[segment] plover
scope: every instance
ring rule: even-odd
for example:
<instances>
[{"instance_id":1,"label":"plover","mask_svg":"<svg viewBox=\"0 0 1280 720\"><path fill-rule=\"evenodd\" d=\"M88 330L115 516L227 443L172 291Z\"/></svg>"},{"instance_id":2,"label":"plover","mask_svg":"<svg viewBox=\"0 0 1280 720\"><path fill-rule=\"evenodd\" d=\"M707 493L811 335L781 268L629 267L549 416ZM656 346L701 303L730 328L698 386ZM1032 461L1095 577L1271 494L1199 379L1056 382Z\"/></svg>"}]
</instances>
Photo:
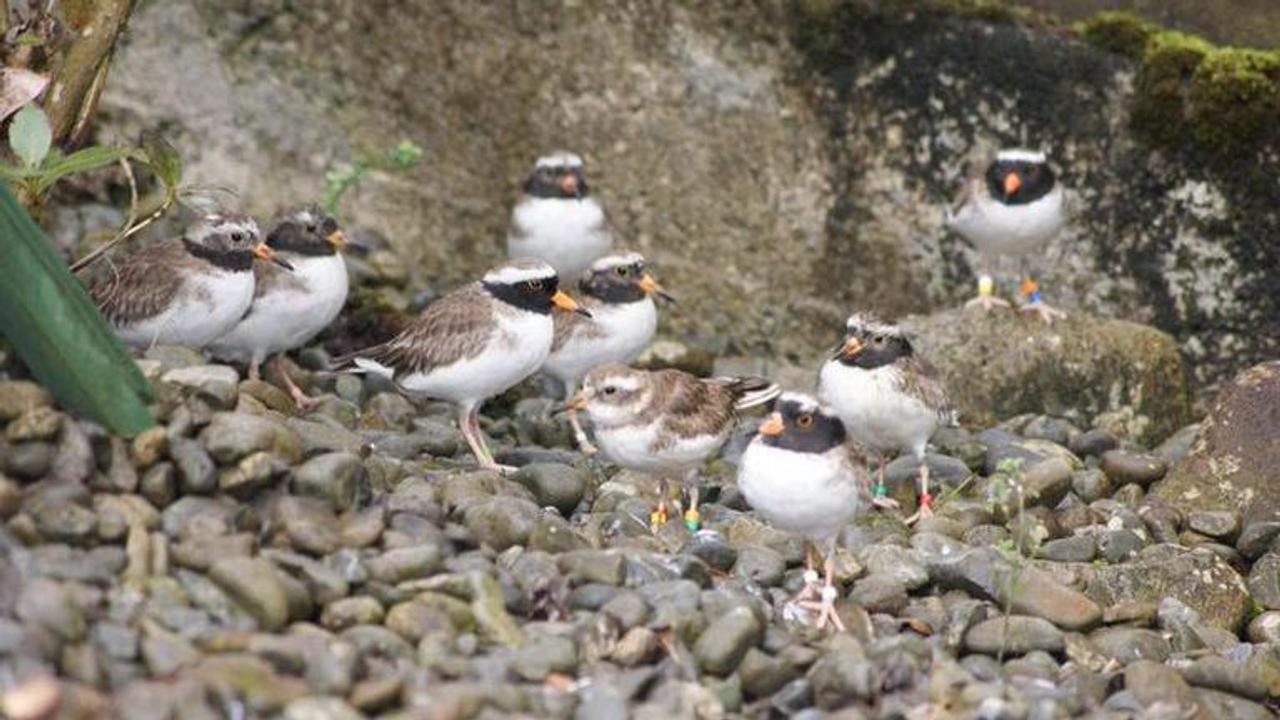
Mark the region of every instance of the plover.
<instances>
[{"instance_id":1,"label":"plover","mask_svg":"<svg viewBox=\"0 0 1280 720\"><path fill-rule=\"evenodd\" d=\"M551 264L565 283L575 283L592 262L612 252L614 241L602 206L590 193L584 177L582 159L574 153L558 152L538 159L523 188L523 196L513 210L507 237L508 257L532 257Z\"/></svg>"},{"instance_id":2,"label":"plover","mask_svg":"<svg viewBox=\"0 0 1280 720\"><path fill-rule=\"evenodd\" d=\"M955 423L955 418L945 388L932 367L916 355L909 339L898 326L881 322L869 314L853 314L846 322L845 338L833 355L820 369L818 397L838 415L853 438L877 455L880 463L880 479L875 491L876 497L884 497L884 453L910 451L920 463L919 513L922 517L931 514L933 497L929 489L929 470L925 460L926 444L940 425Z\"/></svg>"},{"instance_id":3,"label":"plover","mask_svg":"<svg viewBox=\"0 0 1280 720\"><path fill-rule=\"evenodd\" d=\"M654 526L666 524L669 476L680 473L689 492L689 508L683 515L687 526L694 530L700 527L698 468L720 450L733 429L740 411L769 401L780 393L778 386L760 378L699 378L678 370L643 371L612 363L595 368L585 376L580 391L563 408L584 410L593 426L595 436L606 457L621 466L659 476L660 499L651 520Z\"/></svg>"},{"instance_id":4,"label":"plover","mask_svg":"<svg viewBox=\"0 0 1280 720\"><path fill-rule=\"evenodd\" d=\"M580 281L576 295L583 307L592 313L590 319L577 314L560 314L555 317L555 333L552 350L541 370L564 384L566 398L573 397L583 376L594 367L611 362L630 363L652 342L657 326L657 312L653 296L673 301L648 272L645 260L639 253L630 252L610 255L596 261ZM597 451L583 430L576 411L569 410L569 418L578 446L588 455Z\"/></svg>"},{"instance_id":5,"label":"plover","mask_svg":"<svg viewBox=\"0 0 1280 720\"><path fill-rule=\"evenodd\" d=\"M762 423L741 457L738 472L738 486L754 510L769 523L785 531L801 534L820 550L824 559L824 581L817 604L812 601L818 578L812 566L811 553L806 552L806 587L792 605L802 609L816 610L819 628L831 621L841 632L845 628L834 608L837 591L833 581L835 547L840 531L852 521L864 502L861 493L866 481L865 461L848 442L844 425L834 413L809 396L785 392L777 400L771 413Z\"/></svg>"},{"instance_id":6,"label":"plover","mask_svg":"<svg viewBox=\"0 0 1280 720\"><path fill-rule=\"evenodd\" d=\"M968 178L959 197L946 212L945 224L971 242L988 266L996 256L1014 256L1025 262L1028 256L1041 250L1065 225L1068 216L1063 189L1043 152L1018 149L1001 150L981 175ZM1064 314L1043 302L1037 281L1027 273L1021 285L1022 310L1035 314L1047 322ZM979 278L978 295L967 303L989 309L998 306L1008 306L1008 302L994 295L994 278L984 272Z\"/></svg>"},{"instance_id":7,"label":"plover","mask_svg":"<svg viewBox=\"0 0 1280 720\"><path fill-rule=\"evenodd\" d=\"M126 256L92 278L87 285L88 292L121 339L132 347L145 348L158 344L176 344L201 349L234 327L252 304L255 284L253 270L255 257L289 267L287 262L278 258L270 248L258 242L258 227L250 217L210 214L188 229L182 238L153 243Z\"/></svg>"},{"instance_id":8,"label":"plover","mask_svg":"<svg viewBox=\"0 0 1280 720\"><path fill-rule=\"evenodd\" d=\"M340 253L348 244L335 219L314 205L290 211L268 234L266 244L293 267L292 273L264 263L257 264L254 271L256 283L252 305L246 315L229 332L210 344L210 351L215 357L249 363L249 377L257 380L261 363L270 356L300 347L329 325L342 309L348 294L348 276L345 263ZM281 374L299 407L311 406L315 401L304 394L281 367Z\"/></svg>"},{"instance_id":9,"label":"plover","mask_svg":"<svg viewBox=\"0 0 1280 720\"><path fill-rule=\"evenodd\" d=\"M336 368L349 364L391 378L406 395L450 401L458 407L460 429L482 468L504 471L512 469L496 463L485 443L478 421L478 408L487 399L507 390L539 369L549 355L553 337L552 309L585 313L574 300L559 289L559 279L552 266L539 260L517 259L487 272L481 281L464 286L431 303L402 333L385 343L335 359Z\"/></svg>"}]
</instances>

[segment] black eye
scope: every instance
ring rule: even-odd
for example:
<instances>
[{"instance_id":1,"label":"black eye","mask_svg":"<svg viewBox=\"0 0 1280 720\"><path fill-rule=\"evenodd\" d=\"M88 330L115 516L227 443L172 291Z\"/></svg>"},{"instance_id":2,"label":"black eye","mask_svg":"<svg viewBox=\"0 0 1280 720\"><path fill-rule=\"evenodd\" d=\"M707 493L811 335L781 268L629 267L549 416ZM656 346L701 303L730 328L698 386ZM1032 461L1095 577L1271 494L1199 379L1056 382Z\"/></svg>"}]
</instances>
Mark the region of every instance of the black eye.
<instances>
[{"instance_id":1,"label":"black eye","mask_svg":"<svg viewBox=\"0 0 1280 720\"><path fill-rule=\"evenodd\" d=\"M602 391L605 396L611 396L617 393L618 388L614 386L606 386Z\"/></svg>"},{"instance_id":2,"label":"black eye","mask_svg":"<svg viewBox=\"0 0 1280 720\"><path fill-rule=\"evenodd\" d=\"M813 416L807 412L798 416L796 420L796 425L802 429L810 427L813 423Z\"/></svg>"},{"instance_id":3,"label":"black eye","mask_svg":"<svg viewBox=\"0 0 1280 720\"><path fill-rule=\"evenodd\" d=\"M234 243L240 243L245 242L246 238L245 234L241 232L234 232L231 234L231 238Z\"/></svg>"},{"instance_id":4,"label":"black eye","mask_svg":"<svg viewBox=\"0 0 1280 720\"><path fill-rule=\"evenodd\" d=\"M317 229L316 223L308 223L306 226L306 231L309 233L315 233Z\"/></svg>"},{"instance_id":5,"label":"black eye","mask_svg":"<svg viewBox=\"0 0 1280 720\"><path fill-rule=\"evenodd\" d=\"M542 291L544 284L542 280L531 280L523 283L524 290L528 293L533 293Z\"/></svg>"},{"instance_id":6,"label":"black eye","mask_svg":"<svg viewBox=\"0 0 1280 720\"><path fill-rule=\"evenodd\" d=\"M885 341L885 336L875 336L873 342L877 345L882 345Z\"/></svg>"},{"instance_id":7,"label":"black eye","mask_svg":"<svg viewBox=\"0 0 1280 720\"><path fill-rule=\"evenodd\" d=\"M626 277L629 273L629 269L625 266L621 266L616 268L616 272L618 276L622 277Z\"/></svg>"}]
</instances>

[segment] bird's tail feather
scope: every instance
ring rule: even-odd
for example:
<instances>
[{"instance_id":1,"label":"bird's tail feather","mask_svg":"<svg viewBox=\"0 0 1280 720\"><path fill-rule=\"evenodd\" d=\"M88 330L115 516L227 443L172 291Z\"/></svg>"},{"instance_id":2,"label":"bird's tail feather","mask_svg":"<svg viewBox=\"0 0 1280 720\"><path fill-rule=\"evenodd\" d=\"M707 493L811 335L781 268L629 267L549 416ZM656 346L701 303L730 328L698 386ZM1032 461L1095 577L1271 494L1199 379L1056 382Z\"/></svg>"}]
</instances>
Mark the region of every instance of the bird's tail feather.
<instances>
[{"instance_id":1,"label":"bird's tail feather","mask_svg":"<svg viewBox=\"0 0 1280 720\"><path fill-rule=\"evenodd\" d=\"M734 377L730 378L719 378L728 385L737 398L734 405L735 409L740 411L765 404L777 398L782 391L780 386L764 378L756 377Z\"/></svg>"}]
</instances>

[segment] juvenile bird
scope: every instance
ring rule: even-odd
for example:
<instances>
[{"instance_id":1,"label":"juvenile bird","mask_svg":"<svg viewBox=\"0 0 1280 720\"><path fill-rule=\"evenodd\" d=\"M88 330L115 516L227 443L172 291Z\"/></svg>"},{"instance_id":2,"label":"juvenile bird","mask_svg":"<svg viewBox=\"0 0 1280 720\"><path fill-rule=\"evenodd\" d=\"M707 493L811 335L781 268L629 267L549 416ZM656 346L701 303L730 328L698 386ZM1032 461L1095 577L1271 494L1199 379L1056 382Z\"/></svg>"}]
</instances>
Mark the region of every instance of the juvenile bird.
<instances>
[{"instance_id":1,"label":"juvenile bird","mask_svg":"<svg viewBox=\"0 0 1280 720\"><path fill-rule=\"evenodd\" d=\"M764 420L743 454L738 468L738 486L754 510L769 523L783 530L803 535L824 557L824 581L817 604L812 601L818 578L812 566L812 552L806 552L806 587L792 604L800 609L817 611L817 625L822 628L829 620L842 632L845 628L834 608L837 591L833 582L835 546L840 531L850 523L863 505L862 490L867 480L865 461L848 442L844 425L834 413L809 396L785 392L778 398L770 415Z\"/></svg>"},{"instance_id":2,"label":"juvenile bird","mask_svg":"<svg viewBox=\"0 0 1280 720\"><path fill-rule=\"evenodd\" d=\"M1027 256L1041 251L1066 223L1068 215L1063 190L1044 153L1018 149L1001 150L981 175L968 178L960 195L948 210L945 223L972 243L988 266L996 256L1013 256L1026 263ZM1034 314L1048 322L1063 316L1062 312L1044 303L1036 280L1027 273L1021 284L1022 310ZM989 309L999 306L1008 307L1008 302L994 295L994 281L989 273L979 277L979 295L967 303Z\"/></svg>"},{"instance_id":3,"label":"juvenile bird","mask_svg":"<svg viewBox=\"0 0 1280 720\"><path fill-rule=\"evenodd\" d=\"M560 314L555 317L555 332L552 351L541 370L564 384L566 398L573 397L583 376L594 367L611 362L630 363L652 342L657 326L657 312L653 296L674 302L648 272L643 256L634 252L609 255L596 261L579 283L577 295L582 306L592 314L590 318L575 314ZM575 410L568 410L568 416L578 445L588 455L598 451L585 434Z\"/></svg>"},{"instance_id":4,"label":"juvenile bird","mask_svg":"<svg viewBox=\"0 0 1280 720\"><path fill-rule=\"evenodd\" d=\"M507 237L508 257L533 257L549 263L566 283L576 282L584 271L596 260L610 253L614 243L603 208L597 200L589 195L589 188L584 177L582 159L574 153L558 152L538 159L523 188L523 196L513 210Z\"/></svg>"},{"instance_id":5,"label":"juvenile bird","mask_svg":"<svg viewBox=\"0 0 1280 720\"><path fill-rule=\"evenodd\" d=\"M698 468L718 452L730 435L740 411L769 401L780 393L778 386L759 378L722 378L702 379L678 370L643 371L612 363L595 368L585 376L581 391L565 404L565 409L584 410L593 426L596 438L607 457L622 467L659 475L660 500L650 522L656 526L667 523L670 475L680 473L689 492L689 508L683 514L686 525L693 531L700 527Z\"/></svg>"},{"instance_id":6,"label":"juvenile bird","mask_svg":"<svg viewBox=\"0 0 1280 720\"><path fill-rule=\"evenodd\" d=\"M485 443L478 421L478 408L487 399L501 393L535 372L549 356L553 335L552 309L585 313L574 300L559 289L559 279L553 268L545 262L519 258L487 272L481 281L464 286L431 303L402 333L385 343L335 359L337 368L348 364L389 377L406 395L450 401L458 407L460 429L481 467L505 472L512 469L496 463Z\"/></svg>"},{"instance_id":7,"label":"juvenile bird","mask_svg":"<svg viewBox=\"0 0 1280 720\"><path fill-rule=\"evenodd\" d=\"M268 234L266 244L293 267L292 273L261 262L253 268L256 282L252 304L247 314L226 334L217 339L210 347L211 353L218 358L249 363L249 377L257 380L261 363L273 354L286 352L305 344L331 323L342 309L348 293L348 275L341 252L349 245L335 219L313 205L289 212ZM299 407L308 407L316 402L301 391L281 366L281 374Z\"/></svg>"},{"instance_id":8,"label":"juvenile bird","mask_svg":"<svg viewBox=\"0 0 1280 720\"><path fill-rule=\"evenodd\" d=\"M179 238L153 243L130 254L88 282L87 289L98 308L124 342L139 349L158 344L175 344L201 349L236 325L254 300L254 258L270 260L288 269L289 265L264 244L258 243L258 227L250 217L214 214L203 217Z\"/></svg>"},{"instance_id":9,"label":"juvenile bird","mask_svg":"<svg viewBox=\"0 0 1280 720\"><path fill-rule=\"evenodd\" d=\"M909 450L920 463L919 515L931 515L933 498L929 489L929 470L925 460L926 444L941 424L954 424L955 418L945 388L932 367L916 355L909 339L899 326L884 323L869 314L854 314L847 319L844 340L820 370L817 396L839 416L852 437L877 455L880 463L880 479L874 491L879 498L885 495L884 478L885 453Z\"/></svg>"}]
</instances>

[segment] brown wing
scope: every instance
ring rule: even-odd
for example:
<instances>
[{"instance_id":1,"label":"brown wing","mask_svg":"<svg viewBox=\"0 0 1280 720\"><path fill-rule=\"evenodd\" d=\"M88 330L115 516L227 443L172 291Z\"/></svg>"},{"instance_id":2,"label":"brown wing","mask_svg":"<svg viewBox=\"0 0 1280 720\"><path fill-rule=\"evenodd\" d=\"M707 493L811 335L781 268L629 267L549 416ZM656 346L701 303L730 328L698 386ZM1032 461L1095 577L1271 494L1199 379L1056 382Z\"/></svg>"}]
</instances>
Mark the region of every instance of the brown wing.
<instances>
[{"instance_id":1,"label":"brown wing","mask_svg":"<svg viewBox=\"0 0 1280 720\"><path fill-rule=\"evenodd\" d=\"M291 288L301 290L305 289L305 284L299 275L286 269L275 263L262 261L254 261L253 266L255 281L255 300L269 291L273 290Z\"/></svg>"},{"instance_id":2,"label":"brown wing","mask_svg":"<svg viewBox=\"0 0 1280 720\"><path fill-rule=\"evenodd\" d=\"M101 313L113 325L122 326L129 325L157 315L167 307L182 286L183 270L193 265L194 259L187 253L180 240L171 240L152 244L126 256L116 265L89 281L87 289Z\"/></svg>"},{"instance_id":3,"label":"brown wing","mask_svg":"<svg viewBox=\"0 0 1280 720\"><path fill-rule=\"evenodd\" d=\"M676 370L664 370L654 373L655 391L654 415L662 414L664 423L657 440L655 450L674 443L678 438L720 434L733 421L735 414L733 409L736 396L732 388L726 384L714 381L703 380Z\"/></svg>"},{"instance_id":4,"label":"brown wing","mask_svg":"<svg viewBox=\"0 0 1280 720\"><path fill-rule=\"evenodd\" d=\"M553 313L554 331L552 348L551 352L557 352L574 337L593 338L604 337L604 332L601 326L592 319L577 313L558 312ZM604 304L597 298L578 294L577 299L580 306L591 312Z\"/></svg>"},{"instance_id":5,"label":"brown wing","mask_svg":"<svg viewBox=\"0 0 1280 720\"><path fill-rule=\"evenodd\" d=\"M918 400L935 411L944 423L954 423L955 417L947 392L936 371L929 363L913 355L898 360L899 378L899 387L906 394Z\"/></svg>"},{"instance_id":6,"label":"brown wing","mask_svg":"<svg viewBox=\"0 0 1280 720\"><path fill-rule=\"evenodd\" d=\"M466 286L446 295L426 308L416 320L395 338L383 344L336 359L335 364L344 364L357 357L370 359L393 369L396 375L425 372L476 356L486 347L495 328L491 298L478 283Z\"/></svg>"}]
</instances>

